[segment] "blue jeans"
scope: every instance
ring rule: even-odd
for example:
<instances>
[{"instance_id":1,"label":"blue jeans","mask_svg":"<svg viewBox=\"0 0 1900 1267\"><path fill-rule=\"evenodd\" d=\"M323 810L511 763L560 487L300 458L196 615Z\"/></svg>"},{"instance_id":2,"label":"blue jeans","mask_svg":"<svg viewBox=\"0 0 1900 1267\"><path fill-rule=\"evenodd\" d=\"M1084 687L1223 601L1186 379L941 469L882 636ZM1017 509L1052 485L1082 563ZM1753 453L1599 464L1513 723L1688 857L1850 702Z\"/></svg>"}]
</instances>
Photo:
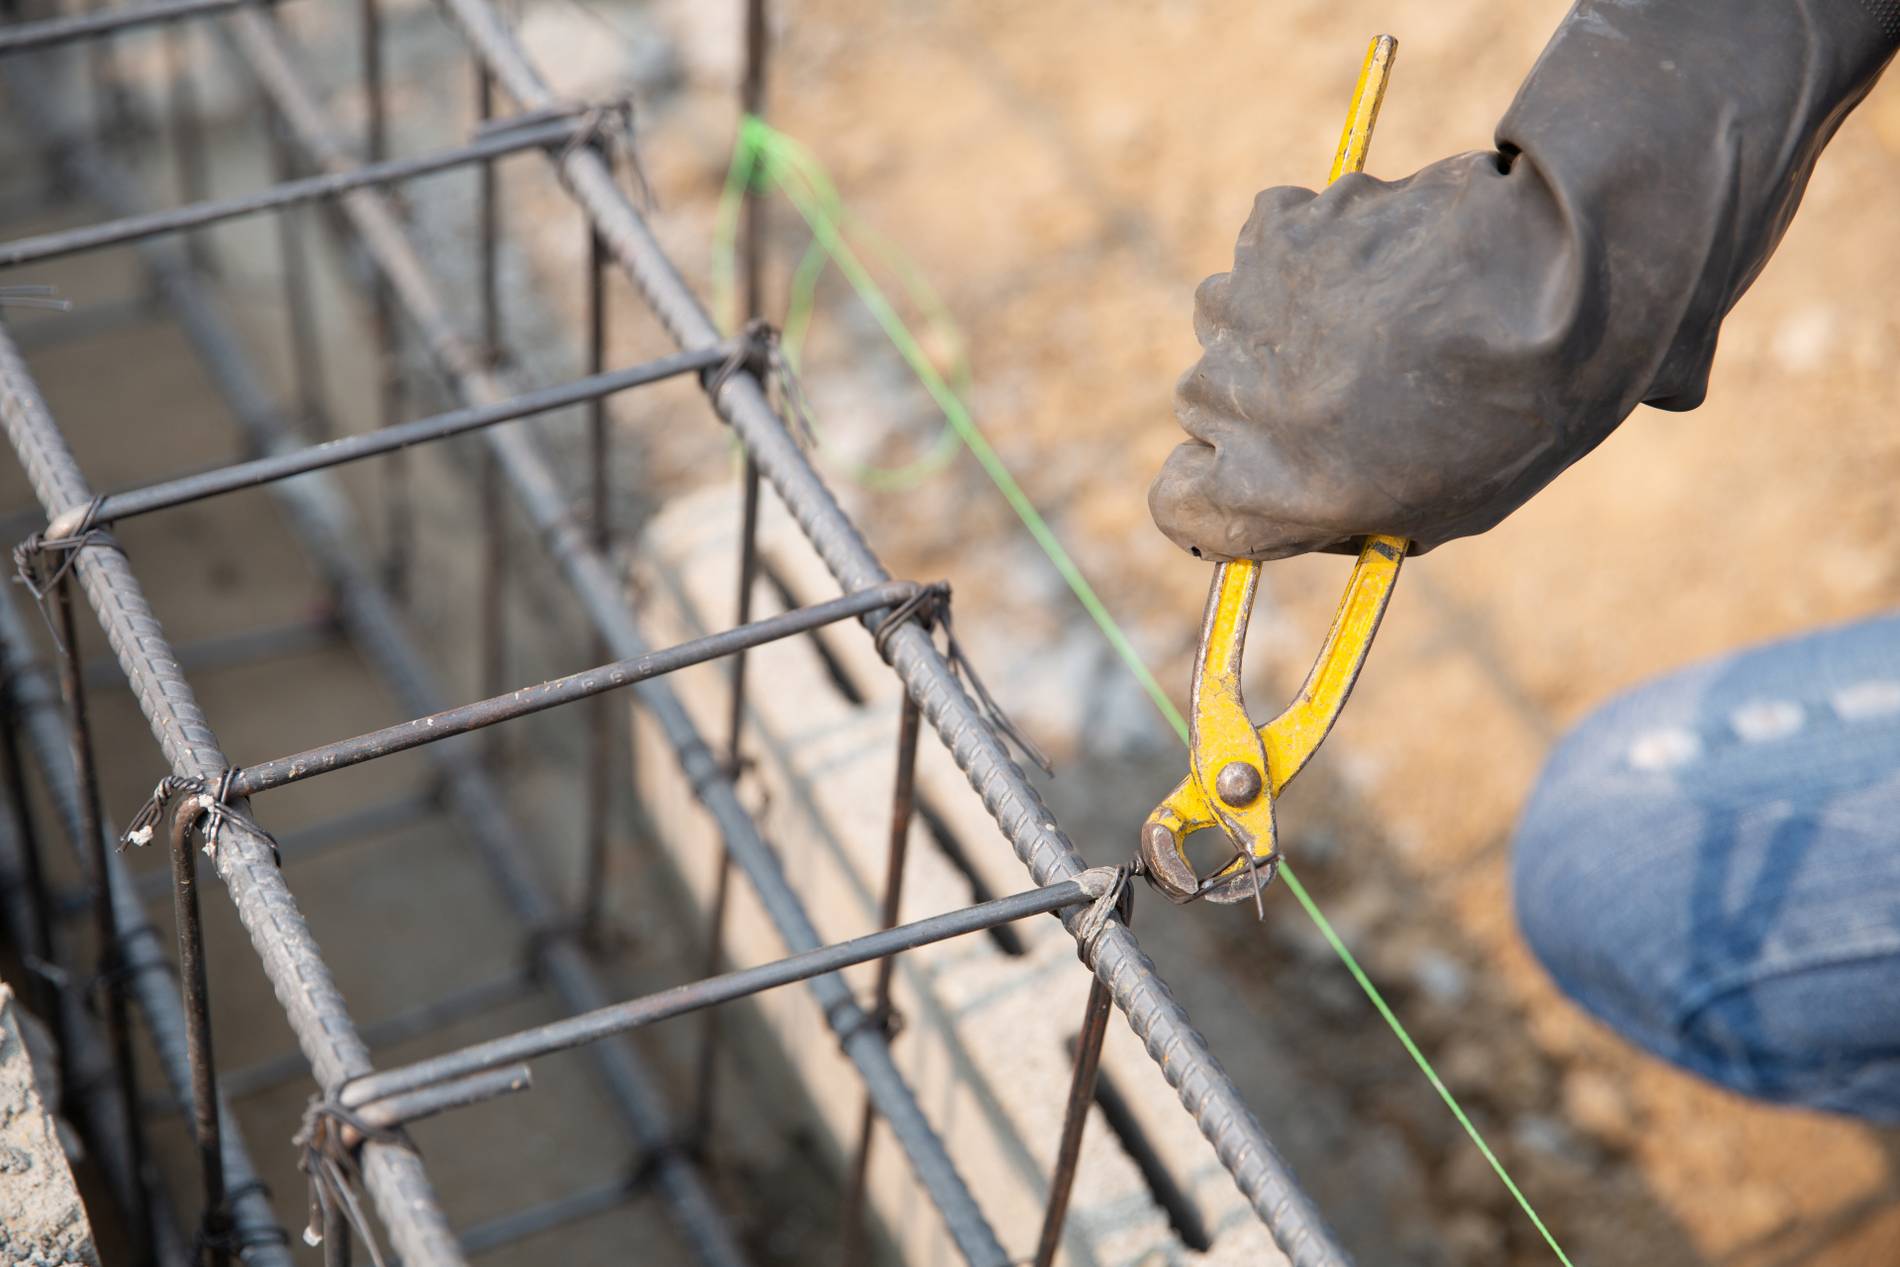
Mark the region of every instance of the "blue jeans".
<instances>
[{"instance_id":1,"label":"blue jeans","mask_svg":"<svg viewBox=\"0 0 1900 1267\"><path fill-rule=\"evenodd\" d=\"M1513 866L1517 914L1528 942L1560 987L1591 1013L1650 1052L1747 1096L1900 1123L1900 616L1894 614L1755 649L1675 673L1611 701L1576 728L1554 751L1520 823Z\"/></svg>"}]
</instances>

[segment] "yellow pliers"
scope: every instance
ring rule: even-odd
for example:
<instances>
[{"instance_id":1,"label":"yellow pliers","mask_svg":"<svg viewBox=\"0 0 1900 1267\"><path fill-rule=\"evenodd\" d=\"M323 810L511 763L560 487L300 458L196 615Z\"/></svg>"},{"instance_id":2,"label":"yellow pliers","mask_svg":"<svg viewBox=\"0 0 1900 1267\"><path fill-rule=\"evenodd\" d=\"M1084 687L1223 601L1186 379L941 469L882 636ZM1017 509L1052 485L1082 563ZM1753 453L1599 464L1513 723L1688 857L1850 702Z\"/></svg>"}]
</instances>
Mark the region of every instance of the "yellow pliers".
<instances>
[{"instance_id":1,"label":"yellow pliers","mask_svg":"<svg viewBox=\"0 0 1900 1267\"><path fill-rule=\"evenodd\" d=\"M1402 537L1371 536L1360 553L1321 652L1294 702L1270 723L1256 728L1246 712L1241 683L1243 644L1261 567L1257 560L1218 564L1207 601L1192 683L1190 772L1144 822L1140 843L1142 869L1149 882L1172 901L1237 902L1252 896L1257 904L1278 863L1274 800L1326 737L1354 685L1394 587L1408 544ZM1392 36L1378 36L1368 50L1329 180L1361 170L1397 48ZM1186 853L1186 839L1197 830L1219 827L1234 849L1234 858L1208 876L1198 875Z\"/></svg>"}]
</instances>

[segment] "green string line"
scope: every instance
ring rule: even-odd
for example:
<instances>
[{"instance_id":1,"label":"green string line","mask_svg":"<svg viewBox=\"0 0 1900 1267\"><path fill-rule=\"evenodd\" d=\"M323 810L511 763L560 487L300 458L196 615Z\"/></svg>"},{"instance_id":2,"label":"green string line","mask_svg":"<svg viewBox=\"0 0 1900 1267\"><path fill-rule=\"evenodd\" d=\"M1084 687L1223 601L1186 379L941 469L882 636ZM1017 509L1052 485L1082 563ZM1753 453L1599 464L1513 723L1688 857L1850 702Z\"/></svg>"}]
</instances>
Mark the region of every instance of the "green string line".
<instances>
[{"instance_id":1,"label":"green string line","mask_svg":"<svg viewBox=\"0 0 1900 1267\"><path fill-rule=\"evenodd\" d=\"M1278 873L1427 1079L1564 1267L1574 1267L1551 1232L1422 1051L1288 864L1283 858Z\"/></svg>"},{"instance_id":2,"label":"green string line","mask_svg":"<svg viewBox=\"0 0 1900 1267\"><path fill-rule=\"evenodd\" d=\"M750 115L743 120L726 191L716 225L715 284L730 287L738 202L747 181L782 192L804 219L817 247L830 258L941 410L957 436L971 452L1184 745L1191 741L1188 724L1054 533L974 421L957 392L946 383L843 234L837 192L816 159L803 146ZM1283 860L1277 872L1422 1073L1564 1267L1573 1267L1571 1260L1291 867Z\"/></svg>"},{"instance_id":3,"label":"green string line","mask_svg":"<svg viewBox=\"0 0 1900 1267\"><path fill-rule=\"evenodd\" d=\"M1000 491L1093 620L1163 714L1178 717L1165 692L1078 567L974 421L962 401L946 383L840 230L838 222L822 213L831 184L807 150L757 119L749 117L741 127L740 146L756 156L739 167L751 168L755 163L769 185L776 186L802 215L817 242L831 258L964 443Z\"/></svg>"},{"instance_id":4,"label":"green string line","mask_svg":"<svg viewBox=\"0 0 1900 1267\"><path fill-rule=\"evenodd\" d=\"M912 304L920 310L923 319L954 351L951 369L954 392L960 396L970 388L971 372L965 342L952 315L920 269L894 245L852 216L827 178L817 172L817 184L822 196L821 216L836 225L848 224L859 237L866 239L884 267L896 275ZM760 170L761 145L742 142L734 152L715 216L715 250L712 263L715 313L721 327L729 332L736 328L736 226L747 184L764 193L769 187ZM929 448L916 459L894 468L850 460L843 463L847 479L876 492L901 492L917 487L949 466L963 443L947 419ZM792 274L785 317L780 326L780 347L795 370L799 368L804 341L816 313L816 288L830 256L814 239ZM816 420L806 419L822 449L823 441Z\"/></svg>"}]
</instances>

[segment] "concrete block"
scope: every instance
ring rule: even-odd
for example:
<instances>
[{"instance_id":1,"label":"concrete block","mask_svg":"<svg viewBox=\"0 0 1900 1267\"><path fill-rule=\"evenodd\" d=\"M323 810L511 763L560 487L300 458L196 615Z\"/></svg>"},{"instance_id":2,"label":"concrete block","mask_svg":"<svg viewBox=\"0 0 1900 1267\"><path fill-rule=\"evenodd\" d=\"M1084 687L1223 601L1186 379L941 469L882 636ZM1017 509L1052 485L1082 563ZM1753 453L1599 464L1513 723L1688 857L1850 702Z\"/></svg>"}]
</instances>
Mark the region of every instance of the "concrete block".
<instances>
[{"instance_id":1,"label":"concrete block","mask_svg":"<svg viewBox=\"0 0 1900 1267\"><path fill-rule=\"evenodd\" d=\"M98 1261L89 1221L73 1179L54 1118L39 1092L25 1032L27 1022L10 987L0 982L0 1263L8 1267L97 1267Z\"/></svg>"}]
</instances>

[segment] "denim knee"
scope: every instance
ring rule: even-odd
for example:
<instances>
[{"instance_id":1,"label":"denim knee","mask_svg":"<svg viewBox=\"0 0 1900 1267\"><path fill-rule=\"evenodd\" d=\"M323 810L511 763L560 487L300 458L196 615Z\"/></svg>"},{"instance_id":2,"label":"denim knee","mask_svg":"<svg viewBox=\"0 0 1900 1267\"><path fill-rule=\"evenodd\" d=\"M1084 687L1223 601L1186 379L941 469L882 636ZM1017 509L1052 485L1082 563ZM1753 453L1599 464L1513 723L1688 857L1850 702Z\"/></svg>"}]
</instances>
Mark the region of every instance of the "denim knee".
<instances>
[{"instance_id":1,"label":"denim knee","mask_svg":"<svg viewBox=\"0 0 1900 1267\"><path fill-rule=\"evenodd\" d=\"M1560 987L1586 1009L1648 1051L1743 1093L1882 1120L1900 1119L1900 907L1900 619L1883 618L1698 666L1617 698L1584 722L1552 754L1517 832L1513 880L1518 919L1529 945Z\"/></svg>"}]
</instances>

